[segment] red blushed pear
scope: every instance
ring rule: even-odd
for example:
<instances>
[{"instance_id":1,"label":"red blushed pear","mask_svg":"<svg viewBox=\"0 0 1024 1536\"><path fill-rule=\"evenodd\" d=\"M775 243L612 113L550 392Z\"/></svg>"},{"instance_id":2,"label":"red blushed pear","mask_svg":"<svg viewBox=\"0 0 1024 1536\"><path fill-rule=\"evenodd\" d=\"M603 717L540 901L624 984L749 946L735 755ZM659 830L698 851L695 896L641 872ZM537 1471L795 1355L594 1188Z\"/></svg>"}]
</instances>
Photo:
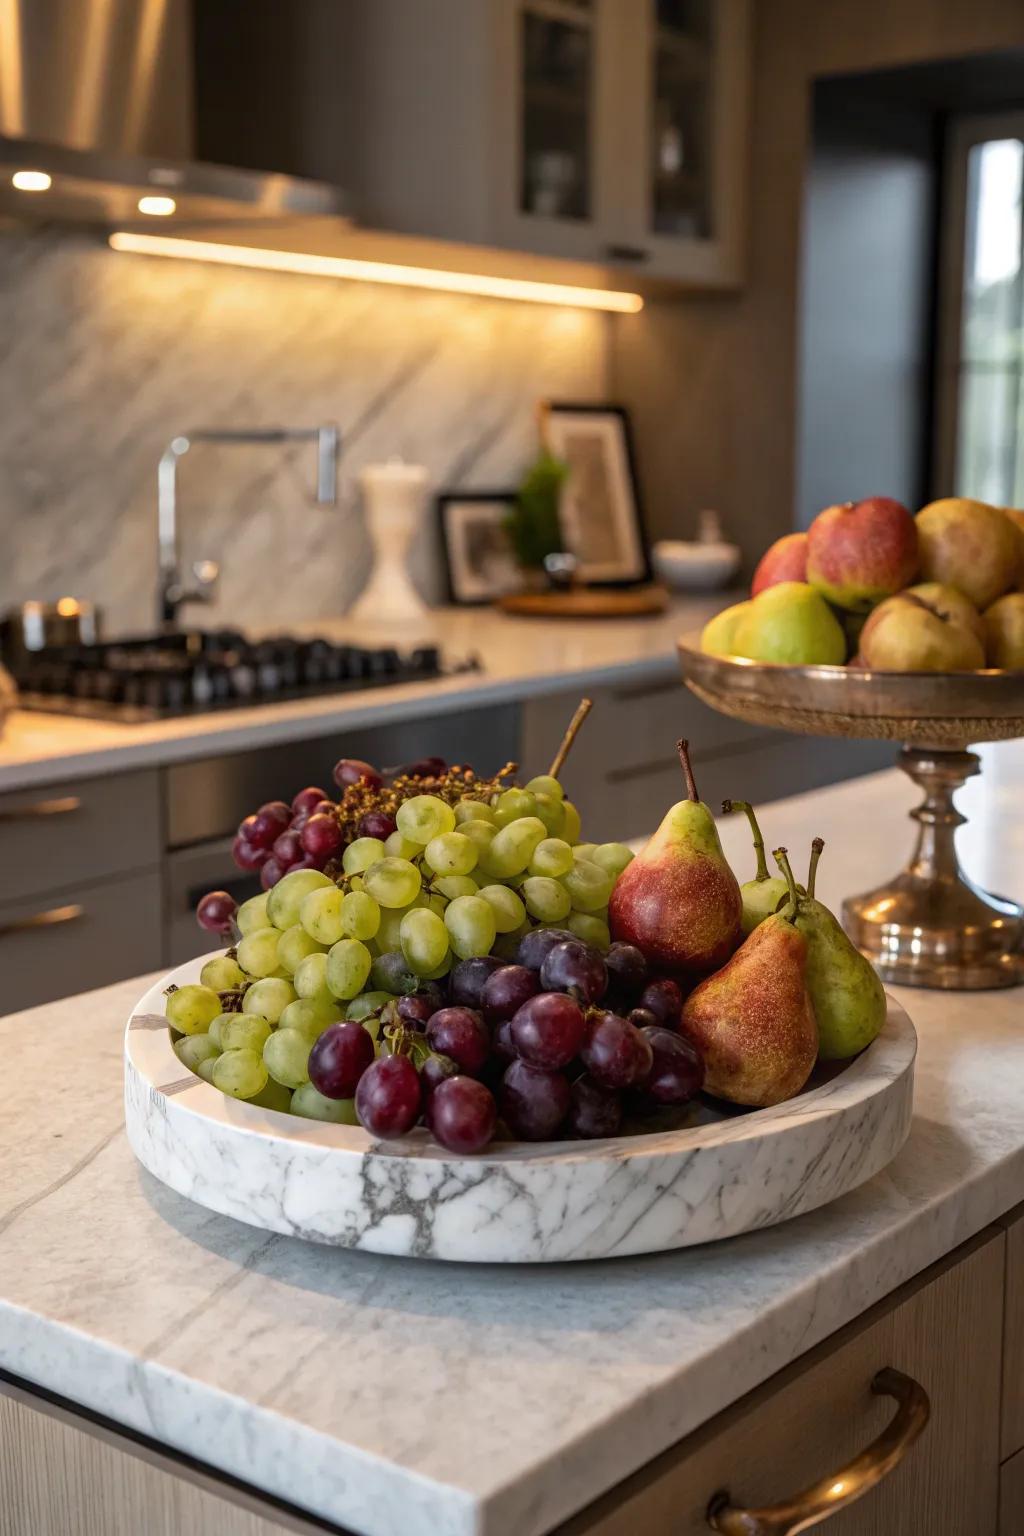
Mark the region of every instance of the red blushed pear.
<instances>
[{"instance_id":1,"label":"red blushed pear","mask_svg":"<svg viewBox=\"0 0 1024 1536\"><path fill-rule=\"evenodd\" d=\"M850 612L867 612L883 599L911 584L919 566L918 529L906 506L888 497L874 497L858 502L832 506L819 513L808 530L807 579L831 604Z\"/></svg>"},{"instance_id":2,"label":"red blushed pear","mask_svg":"<svg viewBox=\"0 0 1024 1536\"><path fill-rule=\"evenodd\" d=\"M780 537L768 548L755 569L751 587L751 596L756 597L761 591L783 582L794 581L803 582L807 580L807 533L795 532Z\"/></svg>"},{"instance_id":3,"label":"red blushed pear","mask_svg":"<svg viewBox=\"0 0 1024 1536\"><path fill-rule=\"evenodd\" d=\"M783 911L764 918L723 968L699 984L684 1004L680 1030L699 1048L705 1061L705 1091L730 1102L753 1107L767 1107L788 1100L802 1089L814 1065L818 1050L818 1028L806 984L808 941L795 925L801 899L787 867L790 901Z\"/></svg>"},{"instance_id":4,"label":"red blushed pear","mask_svg":"<svg viewBox=\"0 0 1024 1536\"><path fill-rule=\"evenodd\" d=\"M738 883L724 857L713 814L698 798L686 741L677 743L689 795L672 807L643 851L619 874L609 904L609 923L613 939L637 946L651 965L679 976L703 975L720 967L741 942L741 898Z\"/></svg>"}]
</instances>

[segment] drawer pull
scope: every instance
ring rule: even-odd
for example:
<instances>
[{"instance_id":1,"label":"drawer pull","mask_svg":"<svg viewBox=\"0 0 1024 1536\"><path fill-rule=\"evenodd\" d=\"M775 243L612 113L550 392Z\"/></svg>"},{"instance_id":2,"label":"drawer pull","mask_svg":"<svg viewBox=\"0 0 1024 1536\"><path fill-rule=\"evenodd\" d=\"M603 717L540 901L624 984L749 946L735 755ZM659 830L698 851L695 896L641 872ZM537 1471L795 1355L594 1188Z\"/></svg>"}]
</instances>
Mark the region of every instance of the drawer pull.
<instances>
[{"instance_id":1,"label":"drawer pull","mask_svg":"<svg viewBox=\"0 0 1024 1536\"><path fill-rule=\"evenodd\" d=\"M707 1508L708 1526L720 1536L794 1536L828 1519L833 1513L854 1502L889 1474L902 1460L927 1424L931 1406L926 1392L914 1379L890 1367L879 1371L871 1382L871 1391L876 1395L893 1397L898 1405L895 1415L877 1439L847 1465L782 1503L758 1509L733 1507L727 1490L715 1495Z\"/></svg>"},{"instance_id":2,"label":"drawer pull","mask_svg":"<svg viewBox=\"0 0 1024 1536\"><path fill-rule=\"evenodd\" d=\"M75 795L59 798L39 801L25 806L11 809L0 809L0 823L5 823L71 814L81 808L81 799Z\"/></svg>"},{"instance_id":3,"label":"drawer pull","mask_svg":"<svg viewBox=\"0 0 1024 1536\"><path fill-rule=\"evenodd\" d=\"M85 915L85 910L80 904L70 904L65 906L51 909L0 925L0 938L35 929L61 925L78 920Z\"/></svg>"}]
</instances>

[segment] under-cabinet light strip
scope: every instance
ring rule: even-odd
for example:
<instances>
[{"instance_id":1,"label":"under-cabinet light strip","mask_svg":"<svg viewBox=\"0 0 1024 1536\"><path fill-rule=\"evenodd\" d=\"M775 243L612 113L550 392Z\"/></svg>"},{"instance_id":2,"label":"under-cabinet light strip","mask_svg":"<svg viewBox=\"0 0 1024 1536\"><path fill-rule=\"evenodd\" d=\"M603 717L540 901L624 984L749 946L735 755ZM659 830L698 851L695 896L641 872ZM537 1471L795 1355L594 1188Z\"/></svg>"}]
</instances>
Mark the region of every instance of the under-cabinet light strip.
<instances>
[{"instance_id":1,"label":"under-cabinet light strip","mask_svg":"<svg viewBox=\"0 0 1024 1536\"><path fill-rule=\"evenodd\" d=\"M623 313L635 313L643 308L643 297L634 293L401 265L389 263L258 248L118 230L109 236L109 245L117 251L168 257L281 272L355 280L465 294Z\"/></svg>"}]
</instances>

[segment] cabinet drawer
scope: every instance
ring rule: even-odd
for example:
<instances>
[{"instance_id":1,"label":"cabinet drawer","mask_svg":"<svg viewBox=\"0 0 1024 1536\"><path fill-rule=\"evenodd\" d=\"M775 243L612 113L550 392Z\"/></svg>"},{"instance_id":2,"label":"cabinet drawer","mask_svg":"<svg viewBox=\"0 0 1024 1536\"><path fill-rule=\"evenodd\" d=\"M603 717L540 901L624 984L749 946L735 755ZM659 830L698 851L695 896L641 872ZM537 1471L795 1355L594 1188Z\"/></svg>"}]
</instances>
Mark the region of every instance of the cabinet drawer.
<instances>
[{"instance_id":1,"label":"cabinet drawer","mask_svg":"<svg viewBox=\"0 0 1024 1536\"><path fill-rule=\"evenodd\" d=\"M999 1536L1020 1536L1024 1523L1024 1449L1002 1465L1000 1476L1000 1513Z\"/></svg>"},{"instance_id":2,"label":"cabinet drawer","mask_svg":"<svg viewBox=\"0 0 1024 1536\"><path fill-rule=\"evenodd\" d=\"M1007 1234L1006 1265L1001 1454L1004 1460L1024 1450L1024 1207L1019 1207L1003 1220ZM1024 1484L1024 1464L1017 1474ZM1024 1529L1024 1502L1022 1502L1021 1521Z\"/></svg>"},{"instance_id":3,"label":"cabinet drawer","mask_svg":"<svg viewBox=\"0 0 1024 1536\"><path fill-rule=\"evenodd\" d=\"M4 981L0 1004L4 1012L14 1012L158 968L161 962L161 886L156 870L96 884L73 886L57 894L0 903L0 973Z\"/></svg>"},{"instance_id":4,"label":"cabinet drawer","mask_svg":"<svg viewBox=\"0 0 1024 1536\"><path fill-rule=\"evenodd\" d=\"M920 1382L931 1400L931 1418L920 1438L896 1468L858 1502L829 1516L818 1528L832 1536L994 1536L998 1508L999 1373L1004 1247L1003 1233L990 1231L865 1315L564 1526L557 1536L708 1536L707 1509L714 1494L727 1488L733 1506L763 1506L786 1499L841 1468L877 1437L896 1409L891 1399L873 1397L868 1386L878 1370L889 1365Z\"/></svg>"},{"instance_id":5,"label":"cabinet drawer","mask_svg":"<svg viewBox=\"0 0 1024 1536\"><path fill-rule=\"evenodd\" d=\"M3 871L2 898L30 896L157 864L162 843L158 773L149 770L82 782L73 781L0 795L0 867Z\"/></svg>"}]
</instances>

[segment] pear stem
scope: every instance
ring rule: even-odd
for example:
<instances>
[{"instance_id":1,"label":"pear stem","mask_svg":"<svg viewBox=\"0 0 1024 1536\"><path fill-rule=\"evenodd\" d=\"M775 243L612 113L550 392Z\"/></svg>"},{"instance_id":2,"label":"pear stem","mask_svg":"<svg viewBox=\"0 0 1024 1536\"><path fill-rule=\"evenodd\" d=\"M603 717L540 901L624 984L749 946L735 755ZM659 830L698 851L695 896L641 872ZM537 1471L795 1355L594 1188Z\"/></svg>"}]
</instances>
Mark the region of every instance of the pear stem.
<instances>
[{"instance_id":1,"label":"pear stem","mask_svg":"<svg viewBox=\"0 0 1024 1536\"><path fill-rule=\"evenodd\" d=\"M823 839L819 836L812 839L811 851L806 889L808 897L813 899L815 894L816 871L820 857L825 845Z\"/></svg>"},{"instance_id":2,"label":"pear stem","mask_svg":"<svg viewBox=\"0 0 1024 1536\"><path fill-rule=\"evenodd\" d=\"M699 796L696 785L689 754L689 742L685 739L681 739L677 741L677 749L686 781L689 799L695 803L699 803Z\"/></svg>"},{"instance_id":3,"label":"pear stem","mask_svg":"<svg viewBox=\"0 0 1024 1536\"><path fill-rule=\"evenodd\" d=\"M575 741L577 735L592 707L592 700L585 697L580 702L564 735L561 743L549 769L549 776L557 778L560 771Z\"/></svg>"},{"instance_id":4,"label":"pear stem","mask_svg":"<svg viewBox=\"0 0 1024 1536\"><path fill-rule=\"evenodd\" d=\"M785 847L773 850L773 856L786 879L789 889L789 903L795 916L799 906L800 897L788 857L788 851Z\"/></svg>"},{"instance_id":5,"label":"pear stem","mask_svg":"<svg viewBox=\"0 0 1024 1536\"><path fill-rule=\"evenodd\" d=\"M764 840L752 805L744 800L723 800L723 813L728 814L735 811L741 811L746 815L750 824L757 863L755 881L761 882L770 878L766 858Z\"/></svg>"}]
</instances>

